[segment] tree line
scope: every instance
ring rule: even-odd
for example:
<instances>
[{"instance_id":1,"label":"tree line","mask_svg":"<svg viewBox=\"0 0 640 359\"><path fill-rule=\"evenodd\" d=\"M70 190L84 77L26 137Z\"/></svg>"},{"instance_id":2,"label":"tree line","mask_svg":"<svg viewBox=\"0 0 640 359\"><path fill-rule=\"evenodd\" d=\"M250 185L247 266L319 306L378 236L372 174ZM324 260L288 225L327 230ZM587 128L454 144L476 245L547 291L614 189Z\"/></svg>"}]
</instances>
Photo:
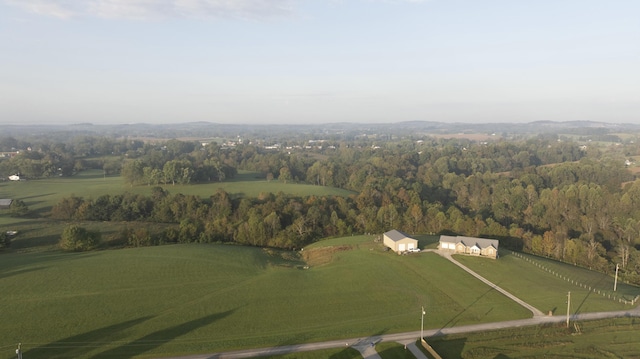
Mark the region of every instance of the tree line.
<instances>
[{"instance_id":1,"label":"tree line","mask_svg":"<svg viewBox=\"0 0 640 359\"><path fill-rule=\"evenodd\" d=\"M640 185L625 166L625 160L638 153L638 145L633 142L607 147L585 145L551 136L540 136L518 141L483 142L423 137L380 140L366 138L351 140L337 138L310 147L304 140L290 139L278 150L268 149L256 142L230 146L173 140L161 143L138 143L116 156L117 170L129 184L154 186L151 196L125 194L101 196L95 199L66 198L52 208L51 216L56 219L167 223L171 226L134 226L119 234L122 243L137 245L182 242L233 242L250 245L296 248L325 237L364 233L379 233L394 228L413 233L451 233L498 238L504 246L608 272L619 262L622 275L628 280L639 283ZM266 193L257 198L233 198L220 190L207 198L171 194L156 185L166 184L223 181L234 176L238 169L259 172L265 180L293 181L347 189L357 193L348 197L298 197ZM72 156L78 167L101 166L102 157L81 156ZM45 152L38 152L40 161L55 158ZM154 228L163 228L155 234Z\"/></svg>"}]
</instances>

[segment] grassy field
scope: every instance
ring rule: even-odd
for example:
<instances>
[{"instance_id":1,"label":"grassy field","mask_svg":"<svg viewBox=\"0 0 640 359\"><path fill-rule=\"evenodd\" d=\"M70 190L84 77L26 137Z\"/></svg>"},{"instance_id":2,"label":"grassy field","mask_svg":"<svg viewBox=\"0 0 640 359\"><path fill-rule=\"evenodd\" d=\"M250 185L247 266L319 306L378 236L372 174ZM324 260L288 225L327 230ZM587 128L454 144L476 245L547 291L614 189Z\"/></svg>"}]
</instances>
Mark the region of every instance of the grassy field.
<instances>
[{"instance_id":1,"label":"grassy field","mask_svg":"<svg viewBox=\"0 0 640 359\"><path fill-rule=\"evenodd\" d=\"M130 186L125 184L121 177L104 177L101 171L82 171L79 175L69 178L64 177L30 181L10 182L0 182L0 198L18 199L25 202L34 215L29 218L14 218L9 216L8 210L0 210L0 230L17 230L21 234L12 242L12 249L21 251L30 250L49 250L54 248L66 223L50 221L46 219L51 208L63 198L73 195L89 199L94 199L102 195L128 192L146 195L150 195L152 186ZM256 197L261 193L270 192L301 196L312 195L321 196L325 195L348 196L351 192L337 188L271 181L258 178L256 173L242 172L235 178L226 182L192 185L161 186L173 194L181 193L205 198L213 194L220 188L224 190L234 197L248 196ZM99 230L105 237L128 225L121 223L85 223L86 228Z\"/></svg>"},{"instance_id":2,"label":"grassy field","mask_svg":"<svg viewBox=\"0 0 640 359\"><path fill-rule=\"evenodd\" d=\"M88 170L80 173L73 177L62 177L29 181L11 182L13 181L0 182L0 198L22 199L33 211L43 214L62 198L72 195L87 198L96 198L101 195L128 192L147 195L151 193L152 186L131 186L124 183L122 177L116 176L104 177L102 171L96 170ZM178 193L208 197L213 194L219 189L223 189L235 197L257 197L261 193L282 193L300 196L314 195L319 196L328 195L347 196L353 193L346 190L331 187L292 183L283 183L276 180L268 181L251 172L241 172L234 178L224 182L201 184L179 185L166 185L160 186L174 194Z\"/></svg>"},{"instance_id":3,"label":"grassy field","mask_svg":"<svg viewBox=\"0 0 640 359\"><path fill-rule=\"evenodd\" d=\"M499 286L546 313L550 311L557 315L566 313L567 301L567 294L571 291L571 313L575 313L629 309L632 305L626 305L610 298L614 296L631 299L640 293L640 288L622 283L618 283L617 292L613 292L613 278L604 274L544 258L520 254L521 258L508 251L502 251L499 260L488 260L484 258L456 255L455 259ZM528 257L531 261L523 259Z\"/></svg>"},{"instance_id":4,"label":"grassy field","mask_svg":"<svg viewBox=\"0 0 640 359\"><path fill-rule=\"evenodd\" d=\"M444 358L451 359L474 358L474 359L559 358L597 359L604 358L640 358L640 346L638 346L638 332L640 328L640 318L620 318L616 319L582 322L577 324L578 331L574 328L568 329L561 325L542 327L526 327L476 333L453 335L428 339L429 344Z\"/></svg>"},{"instance_id":5,"label":"grassy field","mask_svg":"<svg viewBox=\"0 0 640 359\"><path fill-rule=\"evenodd\" d=\"M330 247L337 244L348 247L334 253L333 261L306 269L293 253L226 245L179 245L106 251L78 254L43 252L4 254L0 263L0 283L3 308L0 312L0 358L12 358L16 343L22 342L26 358L105 358L114 357L141 358L289 344L415 330L420 326L420 305L426 306L425 328L440 328L458 325L529 317L528 312L472 278L435 254L400 256L386 251L370 237L360 236L326 243Z\"/></svg>"}]
</instances>

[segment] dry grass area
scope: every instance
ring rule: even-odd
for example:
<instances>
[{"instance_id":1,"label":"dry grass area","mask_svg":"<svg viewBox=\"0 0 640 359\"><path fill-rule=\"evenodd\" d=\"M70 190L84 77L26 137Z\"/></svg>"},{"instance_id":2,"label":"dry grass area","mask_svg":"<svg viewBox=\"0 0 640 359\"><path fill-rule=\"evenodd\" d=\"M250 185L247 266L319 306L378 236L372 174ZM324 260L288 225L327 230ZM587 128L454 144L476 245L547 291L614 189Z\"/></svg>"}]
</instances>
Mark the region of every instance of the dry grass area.
<instances>
[{"instance_id":1,"label":"dry grass area","mask_svg":"<svg viewBox=\"0 0 640 359\"><path fill-rule=\"evenodd\" d=\"M304 261L310 266L317 266L329 263L332 261L334 254L339 252L351 250L353 246L345 245L339 246L334 246L315 248L309 249L302 252L302 256Z\"/></svg>"}]
</instances>

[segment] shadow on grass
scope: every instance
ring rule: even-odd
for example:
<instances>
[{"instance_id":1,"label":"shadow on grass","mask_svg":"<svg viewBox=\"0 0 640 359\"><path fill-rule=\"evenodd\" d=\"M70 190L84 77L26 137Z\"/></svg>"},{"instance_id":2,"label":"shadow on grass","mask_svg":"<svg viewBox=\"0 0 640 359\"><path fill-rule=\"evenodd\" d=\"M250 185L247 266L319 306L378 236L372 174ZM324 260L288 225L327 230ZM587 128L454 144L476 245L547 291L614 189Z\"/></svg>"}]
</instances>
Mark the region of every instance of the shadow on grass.
<instances>
[{"instance_id":1,"label":"shadow on grass","mask_svg":"<svg viewBox=\"0 0 640 359\"><path fill-rule=\"evenodd\" d=\"M452 359L458 359L462 358L462 354L466 343L468 338L447 339L447 336L445 336L435 339L430 339L426 342L443 358ZM419 342L416 344L422 352L426 354L426 350L422 348Z\"/></svg>"},{"instance_id":2,"label":"shadow on grass","mask_svg":"<svg viewBox=\"0 0 640 359\"><path fill-rule=\"evenodd\" d=\"M459 312L440 328L434 335L435 336L443 335L442 334L441 330L450 326L454 326L457 322L457 318L459 317L470 308L474 306L478 301L491 292L496 290L493 288L489 288L489 289L479 296L471 303L461 311ZM487 315L494 309L492 308L490 309L484 314Z\"/></svg>"},{"instance_id":3,"label":"shadow on grass","mask_svg":"<svg viewBox=\"0 0 640 359\"><path fill-rule=\"evenodd\" d=\"M362 358L360 352L355 349L351 348L345 348L339 352L329 356L329 359L351 359Z\"/></svg>"},{"instance_id":4,"label":"shadow on grass","mask_svg":"<svg viewBox=\"0 0 640 359\"><path fill-rule=\"evenodd\" d=\"M47 268L45 267L35 267L31 268L27 268L14 270L10 271L6 271L0 272L0 279L8 278L14 276L23 274L27 273L41 270Z\"/></svg>"},{"instance_id":5,"label":"shadow on grass","mask_svg":"<svg viewBox=\"0 0 640 359\"><path fill-rule=\"evenodd\" d=\"M89 252L79 253L49 252L41 252L37 253L29 254L19 258L23 258L23 260L5 260L0 263L0 278L26 273L32 271L45 269L59 261L63 261L67 262L78 259L82 259L97 255L94 253L87 253ZM15 259L19 257L11 257Z\"/></svg>"},{"instance_id":6,"label":"shadow on grass","mask_svg":"<svg viewBox=\"0 0 640 359\"><path fill-rule=\"evenodd\" d=\"M587 300L591 295L593 293L595 289L590 289L586 295L582 300L581 302L577 307L574 313L575 314L579 314L581 309ZM604 280L606 276L603 275L596 283L592 285L593 287L594 288L595 288L600 285L600 283Z\"/></svg>"},{"instance_id":7,"label":"shadow on grass","mask_svg":"<svg viewBox=\"0 0 640 359\"><path fill-rule=\"evenodd\" d=\"M72 358L84 356L103 345L120 340L126 337L125 331L130 328L151 319L151 317L144 317L116 324L78 335L67 338L29 350L24 352L24 358L30 358L32 359L57 357L62 358Z\"/></svg>"},{"instance_id":8,"label":"shadow on grass","mask_svg":"<svg viewBox=\"0 0 640 359\"><path fill-rule=\"evenodd\" d=\"M46 193L29 196L27 196L19 198L20 199L24 201L24 200L29 199L41 197L51 196L57 194L52 192L50 193Z\"/></svg>"},{"instance_id":9,"label":"shadow on grass","mask_svg":"<svg viewBox=\"0 0 640 359\"><path fill-rule=\"evenodd\" d=\"M92 358L98 359L127 358L134 357L143 354L201 327L206 326L216 321L224 318L232 314L236 309L213 314L200 318L175 326L151 333L143 337L129 343L123 344L117 347L94 356Z\"/></svg>"},{"instance_id":10,"label":"shadow on grass","mask_svg":"<svg viewBox=\"0 0 640 359\"><path fill-rule=\"evenodd\" d=\"M415 359L415 357L409 349L406 349L403 345L399 344L391 347L388 347L383 350L377 352L381 358L385 358L408 359Z\"/></svg>"}]
</instances>

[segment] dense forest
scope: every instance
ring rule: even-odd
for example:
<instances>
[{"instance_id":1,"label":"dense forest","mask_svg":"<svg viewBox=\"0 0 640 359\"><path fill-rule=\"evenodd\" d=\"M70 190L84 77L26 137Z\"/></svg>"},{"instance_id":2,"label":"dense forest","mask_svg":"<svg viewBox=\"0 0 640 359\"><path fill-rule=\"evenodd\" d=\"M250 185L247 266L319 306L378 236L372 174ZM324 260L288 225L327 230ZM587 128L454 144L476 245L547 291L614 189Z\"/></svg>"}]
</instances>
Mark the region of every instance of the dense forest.
<instances>
[{"instance_id":1,"label":"dense forest","mask_svg":"<svg viewBox=\"0 0 640 359\"><path fill-rule=\"evenodd\" d=\"M501 239L501 246L553 258L609 273L619 263L621 277L640 284L640 184L627 166L640 149L635 141L623 141L617 136L607 134L597 145L588 134L571 138L543 134L511 139L499 136L489 141L410 134L402 136L329 136L319 139L306 134L296 136L202 141L114 138L83 134L66 143L10 137L0 138L0 152L13 154L0 159L0 176L16 174L33 179L55 176L71 176L86 169L101 169L105 175L121 175L129 186L152 186L152 195L146 196L123 193L89 199L74 197L64 198L50 210L52 220L117 221L148 224L125 227L112 242L132 246L182 242L225 242L294 249L326 237L400 229L413 234L445 233ZM171 185L225 181L235 176L240 170L260 173L266 181L294 182L342 188L354 192L348 197L299 197L278 193L263 193L257 198L235 197L220 190L205 199L171 192Z\"/></svg>"}]
</instances>

